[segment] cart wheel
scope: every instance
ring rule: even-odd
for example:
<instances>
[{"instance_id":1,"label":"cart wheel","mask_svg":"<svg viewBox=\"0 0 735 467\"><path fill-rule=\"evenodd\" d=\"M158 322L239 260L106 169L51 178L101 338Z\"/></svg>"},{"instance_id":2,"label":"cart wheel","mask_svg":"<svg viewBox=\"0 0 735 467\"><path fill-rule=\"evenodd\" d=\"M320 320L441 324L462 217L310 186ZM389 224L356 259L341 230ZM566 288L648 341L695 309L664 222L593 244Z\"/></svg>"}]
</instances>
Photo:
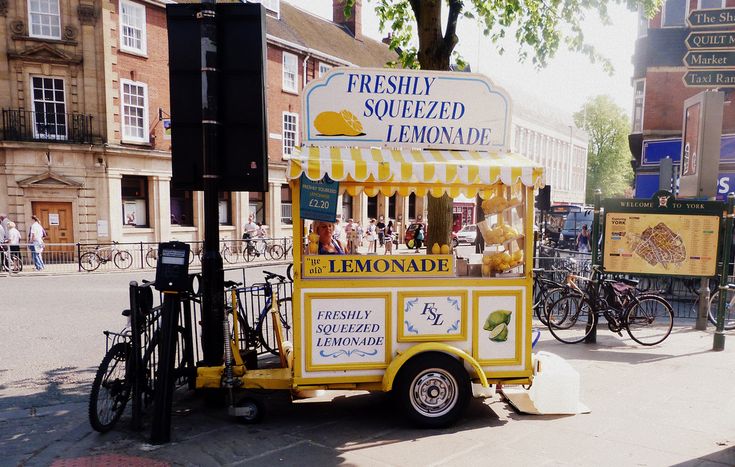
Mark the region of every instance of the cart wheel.
<instances>
[{"instance_id":1,"label":"cart wheel","mask_svg":"<svg viewBox=\"0 0 735 467\"><path fill-rule=\"evenodd\" d=\"M469 401L471 390L469 376L461 363L455 358L443 353L433 352L420 355L407 362L401 370L395 388L396 401L407 417L418 426L429 428L437 428L444 427L454 424L462 415Z\"/></svg>"},{"instance_id":2,"label":"cart wheel","mask_svg":"<svg viewBox=\"0 0 735 467\"><path fill-rule=\"evenodd\" d=\"M250 413L247 415L239 416L238 421L244 424L254 424L259 423L263 420L265 413L265 407L262 402L250 397L245 397L236 402L236 407L249 409Z\"/></svg>"}]
</instances>

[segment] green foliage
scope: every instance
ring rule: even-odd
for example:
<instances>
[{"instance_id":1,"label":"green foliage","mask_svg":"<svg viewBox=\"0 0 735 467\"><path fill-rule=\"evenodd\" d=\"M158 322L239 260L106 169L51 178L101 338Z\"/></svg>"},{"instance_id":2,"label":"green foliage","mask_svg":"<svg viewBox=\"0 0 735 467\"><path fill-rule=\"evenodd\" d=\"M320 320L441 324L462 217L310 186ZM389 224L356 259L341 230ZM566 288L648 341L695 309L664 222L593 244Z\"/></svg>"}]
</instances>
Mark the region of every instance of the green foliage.
<instances>
[{"instance_id":1,"label":"green foliage","mask_svg":"<svg viewBox=\"0 0 735 467\"><path fill-rule=\"evenodd\" d=\"M419 50L417 39L422 33L415 20L428 5L441 2L448 7L449 12L441 18L449 18L444 37L430 37L421 44L433 54L457 57L453 52L457 39L455 35L456 24L452 25L452 21L468 20L477 22L481 25L484 35L492 40L500 54L504 52L502 41L508 37L514 37L514 41L520 45L519 58L524 61L530 58L533 64L539 68L546 66L562 44L569 49L586 55L594 63L598 61L609 74L613 71L611 62L596 51L594 47L586 42L581 26L584 22L588 12L596 11L605 24L609 23L608 8L609 0L366 0L374 3L381 31L388 31L392 34L390 48L398 52L401 67L419 68ZM640 6L651 18L661 7L663 0L611 0L634 11ZM356 0L345 0L345 12L350 13ZM444 45L438 46L437 41Z\"/></svg>"},{"instance_id":2,"label":"green foliage","mask_svg":"<svg viewBox=\"0 0 735 467\"><path fill-rule=\"evenodd\" d=\"M631 158L627 138L629 131L629 118L621 108L615 104L609 96L603 95L591 98L583 105L582 109L574 114L574 119L576 126L583 129L589 134L588 151L586 193L586 202L591 205L594 201L594 192L598 187L603 191L603 197L624 197L630 190L633 178L633 172L630 162Z\"/></svg>"}]
</instances>

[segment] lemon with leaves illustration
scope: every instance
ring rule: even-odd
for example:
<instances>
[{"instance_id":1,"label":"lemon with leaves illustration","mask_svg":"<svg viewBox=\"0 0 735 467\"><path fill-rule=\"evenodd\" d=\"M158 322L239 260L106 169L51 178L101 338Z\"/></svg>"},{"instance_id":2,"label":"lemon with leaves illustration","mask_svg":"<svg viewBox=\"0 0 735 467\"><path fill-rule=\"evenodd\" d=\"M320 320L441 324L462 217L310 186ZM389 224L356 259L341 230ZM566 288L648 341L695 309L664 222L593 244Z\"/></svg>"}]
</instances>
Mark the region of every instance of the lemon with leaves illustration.
<instances>
[{"instance_id":1,"label":"lemon with leaves illustration","mask_svg":"<svg viewBox=\"0 0 735 467\"><path fill-rule=\"evenodd\" d=\"M339 112L327 111L319 113L314 120L314 126L319 133L326 136L359 136L363 134L363 128L361 123L355 115L348 110L344 109Z\"/></svg>"},{"instance_id":2,"label":"lemon with leaves illustration","mask_svg":"<svg viewBox=\"0 0 735 467\"><path fill-rule=\"evenodd\" d=\"M505 323L501 323L496 326L491 330L489 335L489 339L496 342L503 342L507 340L508 334L508 328Z\"/></svg>"}]
</instances>

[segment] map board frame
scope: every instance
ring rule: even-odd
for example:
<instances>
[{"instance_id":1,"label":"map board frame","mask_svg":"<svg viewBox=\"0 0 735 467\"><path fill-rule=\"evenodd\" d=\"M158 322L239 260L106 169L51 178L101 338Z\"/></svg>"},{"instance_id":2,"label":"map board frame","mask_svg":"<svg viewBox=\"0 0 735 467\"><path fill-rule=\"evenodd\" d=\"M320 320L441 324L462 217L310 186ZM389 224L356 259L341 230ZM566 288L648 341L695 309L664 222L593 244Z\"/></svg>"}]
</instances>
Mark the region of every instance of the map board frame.
<instances>
[{"instance_id":1,"label":"map board frame","mask_svg":"<svg viewBox=\"0 0 735 467\"><path fill-rule=\"evenodd\" d=\"M650 200L640 199L606 199L601 203L604 211L601 259L605 272L644 275L669 275L689 277L711 277L717 274L721 243L721 229L726 206L723 202L685 199L676 199L669 191L658 191ZM669 251L660 251L660 242L666 241L669 236L674 243ZM641 232L635 232L636 227L644 227Z\"/></svg>"}]
</instances>

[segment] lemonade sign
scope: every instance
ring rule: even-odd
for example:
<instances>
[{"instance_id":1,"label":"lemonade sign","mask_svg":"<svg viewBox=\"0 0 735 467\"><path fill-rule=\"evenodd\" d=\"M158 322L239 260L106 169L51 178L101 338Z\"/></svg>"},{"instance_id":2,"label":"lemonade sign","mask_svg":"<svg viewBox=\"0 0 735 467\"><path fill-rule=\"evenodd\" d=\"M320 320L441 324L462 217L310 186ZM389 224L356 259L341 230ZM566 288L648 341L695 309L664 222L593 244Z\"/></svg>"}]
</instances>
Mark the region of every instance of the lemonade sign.
<instances>
[{"instance_id":1,"label":"lemonade sign","mask_svg":"<svg viewBox=\"0 0 735 467\"><path fill-rule=\"evenodd\" d=\"M505 92L496 86L485 76L470 73L356 68L334 68L318 82L313 83L303 97L306 116L304 120L304 144L320 146L384 146L402 148L406 147L461 150L500 150L508 147L510 100Z\"/></svg>"}]
</instances>

